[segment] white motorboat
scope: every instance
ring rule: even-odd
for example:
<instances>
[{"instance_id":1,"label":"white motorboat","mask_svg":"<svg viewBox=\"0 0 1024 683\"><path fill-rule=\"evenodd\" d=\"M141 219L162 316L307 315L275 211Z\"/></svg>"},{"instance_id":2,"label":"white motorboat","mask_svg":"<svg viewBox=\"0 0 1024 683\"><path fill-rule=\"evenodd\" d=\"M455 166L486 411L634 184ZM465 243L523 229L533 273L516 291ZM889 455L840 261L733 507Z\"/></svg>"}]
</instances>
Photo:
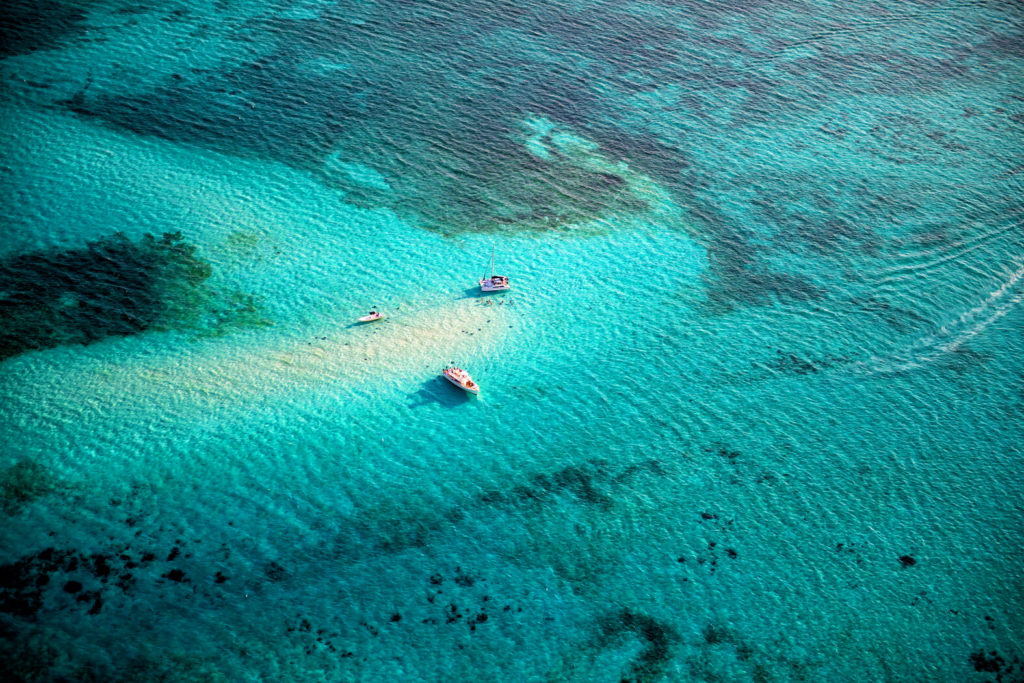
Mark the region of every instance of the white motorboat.
<instances>
[{"instance_id":1,"label":"white motorboat","mask_svg":"<svg viewBox=\"0 0 1024 683\"><path fill-rule=\"evenodd\" d=\"M383 314L379 312L371 310L369 314L358 318L358 322L369 322L385 318Z\"/></svg>"},{"instance_id":2,"label":"white motorboat","mask_svg":"<svg viewBox=\"0 0 1024 683\"><path fill-rule=\"evenodd\" d=\"M479 394L480 389L478 384L474 381L466 371L458 367L450 366L442 369L442 374L448 381L466 391L475 394Z\"/></svg>"},{"instance_id":3,"label":"white motorboat","mask_svg":"<svg viewBox=\"0 0 1024 683\"><path fill-rule=\"evenodd\" d=\"M490 274L489 278L486 276L479 281L480 287L483 292L504 291L510 289L510 284L508 276L494 275L494 250L492 246L492 252Z\"/></svg>"}]
</instances>

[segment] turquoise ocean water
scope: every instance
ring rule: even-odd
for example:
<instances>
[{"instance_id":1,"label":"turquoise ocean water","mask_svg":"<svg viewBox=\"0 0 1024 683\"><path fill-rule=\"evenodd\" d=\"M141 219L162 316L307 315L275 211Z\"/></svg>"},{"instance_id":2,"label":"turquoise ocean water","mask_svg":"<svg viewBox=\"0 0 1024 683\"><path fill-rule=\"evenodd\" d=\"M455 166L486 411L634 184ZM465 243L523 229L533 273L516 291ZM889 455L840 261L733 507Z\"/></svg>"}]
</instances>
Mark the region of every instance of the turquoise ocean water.
<instances>
[{"instance_id":1,"label":"turquoise ocean water","mask_svg":"<svg viewBox=\"0 0 1024 683\"><path fill-rule=\"evenodd\" d=\"M1024 474L1024 12L1018 2L500 2L122 2L16 0L0 10L0 336L0 659L14 680L445 681L1024 681ZM475 291L492 251L514 289L485 297ZM449 361L468 369L483 389L470 398L438 377ZM353 324L373 305L389 316L379 324Z\"/></svg>"}]
</instances>

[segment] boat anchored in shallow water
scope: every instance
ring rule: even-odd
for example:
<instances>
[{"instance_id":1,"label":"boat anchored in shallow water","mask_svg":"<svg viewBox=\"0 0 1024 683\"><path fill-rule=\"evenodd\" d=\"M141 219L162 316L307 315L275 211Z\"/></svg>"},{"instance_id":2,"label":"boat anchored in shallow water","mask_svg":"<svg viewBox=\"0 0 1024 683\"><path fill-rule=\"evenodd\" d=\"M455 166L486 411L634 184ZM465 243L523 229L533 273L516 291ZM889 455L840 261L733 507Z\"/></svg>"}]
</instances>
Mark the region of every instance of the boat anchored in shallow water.
<instances>
[{"instance_id":1,"label":"boat anchored in shallow water","mask_svg":"<svg viewBox=\"0 0 1024 683\"><path fill-rule=\"evenodd\" d=\"M485 292L502 291L510 289L510 284L508 276L494 275L494 249L492 246L492 254L491 261L490 276L482 278L479 282L481 290Z\"/></svg>"},{"instance_id":2,"label":"boat anchored in shallow water","mask_svg":"<svg viewBox=\"0 0 1024 683\"><path fill-rule=\"evenodd\" d=\"M375 310L371 310L367 315L362 316L358 318L358 322L369 322L379 320L384 318L383 314Z\"/></svg>"},{"instance_id":3,"label":"boat anchored in shallow water","mask_svg":"<svg viewBox=\"0 0 1024 683\"><path fill-rule=\"evenodd\" d=\"M466 391L475 394L479 394L479 385L473 381L468 372L458 367L450 366L442 369L442 374L448 381Z\"/></svg>"}]
</instances>

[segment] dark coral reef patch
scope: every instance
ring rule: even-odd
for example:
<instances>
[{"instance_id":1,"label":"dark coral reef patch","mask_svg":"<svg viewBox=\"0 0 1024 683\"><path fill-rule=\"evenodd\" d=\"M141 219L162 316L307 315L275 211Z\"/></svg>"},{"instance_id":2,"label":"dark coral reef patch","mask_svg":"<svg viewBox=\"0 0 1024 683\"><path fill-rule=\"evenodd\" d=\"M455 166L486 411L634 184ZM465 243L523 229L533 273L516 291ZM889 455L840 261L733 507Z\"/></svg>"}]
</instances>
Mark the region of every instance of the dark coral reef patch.
<instances>
[{"instance_id":1,"label":"dark coral reef patch","mask_svg":"<svg viewBox=\"0 0 1024 683\"><path fill-rule=\"evenodd\" d=\"M106 601L122 595L134 596L139 583L148 585L165 580L172 584L191 584L193 580L180 568L160 562L152 552L139 553L126 545L99 552L86 553L75 550L49 547L0 566L0 616L7 615L25 624L39 620L39 614L75 605L93 615L100 613ZM168 563L179 558L177 544L167 558ZM215 580L218 585L228 578L218 571ZM156 573L165 566L167 571Z\"/></svg>"},{"instance_id":2,"label":"dark coral reef patch","mask_svg":"<svg viewBox=\"0 0 1024 683\"><path fill-rule=\"evenodd\" d=\"M258 303L251 297L235 294L225 302L218 300L204 283L212 273L212 266L198 255L196 246L186 242L181 232L167 233L158 238L147 233L136 241L119 232L79 248L15 255L0 261L0 360L31 350L50 348L67 344L90 344L109 337L134 335L152 329L222 330L233 325L252 326L267 323L258 314Z\"/></svg>"},{"instance_id":3,"label":"dark coral reef patch","mask_svg":"<svg viewBox=\"0 0 1024 683\"><path fill-rule=\"evenodd\" d=\"M158 240L149 234L135 242L121 232L76 249L16 255L0 262L0 321L0 358L7 358L28 350L48 348L64 344L89 344L111 336L125 336L170 323L180 312L183 302L179 295L194 291L211 273L210 265L196 256L195 247L186 243L180 233L166 234Z\"/></svg>"},{"instance_id":4,"label":"dark coral reef patch","mask_svg":"<svg viewBox=\"0 0 1024 683\"><path fill-rule=\"evenodd\" d=\"M993 674L995 683L1017 683L1024 680L1024 664L1017 655L1009 657L1009 661L994 650L987 652L980 649L969 656L970 663L976 672L987 674Z\"/></svg>"},{"instance_id":5,"label":"dark coral reef patch","mask_svg":"<svg viewBox=\"0 0 1024 683\"><path fill-rule=\"evenodd\" d=\"M621 675L621 679L640 682L657 680L663 676L668 663L673 658L672 647L678 639L678 635L671 627L648 615L627 609L623 609L600 619L597 646L603 648L615 646L621 638L630 634L640 638L644 643L644 647L629 663Z\"/></svg>"},{"instance_id":6,"label":"dark coral reef patch","mask_svg":"<svg viewBox=\"0 0 1024 683\"><path fill-rule=\"evenodd\" d=\"M73 2L64 2L60 0L7 0L0 4L0 57L24 54L57 46L67 38L84 33L86 29L85 23L86 15L82 7Z\"/></svg>"},{"instance_id":7,"label":"dark coral reef patch","mask_svg":"<svg viewBox=\"0 0 1024 683\"><path fill-rule=\"evenodd\" d=\"M20 461L0 472L0 509L4 514L11 515L16 514L26 505L42 497L58 490L60 483L50 472L47 468L33 460L26 459Z\"/></svg>"},{"instance_id":8,"label":"dark coral reef patch","mask_svg":"<svg viewBox=\"0 0 1024 683\"><path fill-rule=\"evenodd\" d=\"M569 465L548 473L539 473L506 491L491 490L481 494L478 499L481 504L511 507L531 507L545 504L556 498L568 496L580 504L594 507L602 511L610 510L614 505L614 492L628 486L637 476L646 473L662 476L667 473L659 461L652 459L640 461L618 471L609 462L602 459L593 459L578 465Z\"/></svg>"},{"instance_id":9,"label":"dark coral reef patch","mask_svg":"<svg viewBox=\"0 0 1024 683\"><path fill-rule=\"evenodd\" d=\"M535 473L506 488L486 490L461 504L427 515L379 515L373 518L360 519L354 529L376 539L375 549L386 552L398 552L406 548L426 546L437 532L478 513L480 509L492 508L521 511L527 514L536 514L552 505L569 503L598 514L604 514L614 509L616 500L635 487L638 480L648 476L663 477L669 473L664 465L656 459L647 459L622 467L600 458L595 458L576 465L568 465L549 471Z\"/></svg>"}]
</instances>

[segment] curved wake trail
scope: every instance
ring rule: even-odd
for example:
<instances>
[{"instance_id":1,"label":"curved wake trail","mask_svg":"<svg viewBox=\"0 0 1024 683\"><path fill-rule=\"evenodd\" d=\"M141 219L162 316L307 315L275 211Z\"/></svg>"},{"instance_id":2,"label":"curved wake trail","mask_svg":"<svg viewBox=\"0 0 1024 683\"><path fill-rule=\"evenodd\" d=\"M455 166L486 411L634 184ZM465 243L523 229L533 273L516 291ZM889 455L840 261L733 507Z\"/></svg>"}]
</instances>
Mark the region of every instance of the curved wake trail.
<instances>
[{"instance_id":1,"label":"curved wake trail","mask_svg":"<svg viewBox=\"0 0 1024 683\"><path fill-rule=\"evenodd\" d=\"M903 352L883 357L876 357L853 366L854 371L867 374L904 372L920 368L952 352L983 332L991 325L1011 311L1024 300L1024 265L1020 265L1004 282L974 307L966 311L950 324L945 325L936 332L923 338Z\"/></svg>"}]
</instances>

